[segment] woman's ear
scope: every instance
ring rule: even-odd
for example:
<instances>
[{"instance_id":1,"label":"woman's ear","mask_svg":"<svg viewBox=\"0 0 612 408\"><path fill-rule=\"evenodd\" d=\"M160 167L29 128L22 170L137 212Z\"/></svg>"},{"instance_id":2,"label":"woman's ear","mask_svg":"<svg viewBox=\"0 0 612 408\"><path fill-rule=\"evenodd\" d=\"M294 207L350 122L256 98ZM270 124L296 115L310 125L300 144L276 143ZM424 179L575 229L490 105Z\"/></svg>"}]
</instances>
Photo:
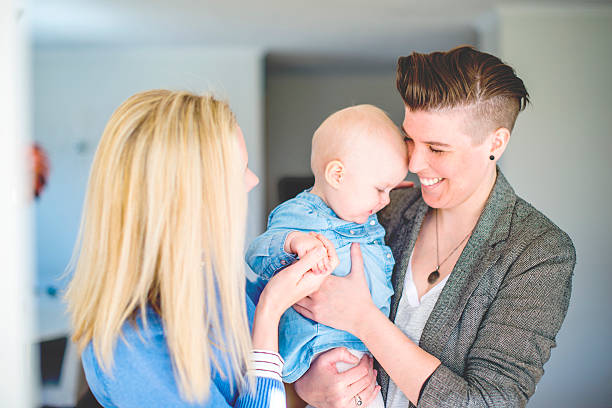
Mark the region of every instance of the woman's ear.
<instances>
[{"instance_id":1,"label":"woman's ear","mask_svg":"<svg viewBox=\"0 0 612 408\"><path fill-rule=\"evenodd\" d=\"M505 150L507 145L510 138L510 131L504 127L500 127L492 134L490 151L490 155L494 157L495 161L499 159Z\"/></svg>"},{"instance_id":2,"label":"woman's ear","mask_svg":"<svg viewBox=\"0 0 612 408\"><path fill-rule=\"evenodd\" d=\"M339 160L333 160L328 162L325 168L325 180L332 188L337 189L341 184L343 180L344 174L345 169L343 163Z\"/></svg>"}]
</instances>

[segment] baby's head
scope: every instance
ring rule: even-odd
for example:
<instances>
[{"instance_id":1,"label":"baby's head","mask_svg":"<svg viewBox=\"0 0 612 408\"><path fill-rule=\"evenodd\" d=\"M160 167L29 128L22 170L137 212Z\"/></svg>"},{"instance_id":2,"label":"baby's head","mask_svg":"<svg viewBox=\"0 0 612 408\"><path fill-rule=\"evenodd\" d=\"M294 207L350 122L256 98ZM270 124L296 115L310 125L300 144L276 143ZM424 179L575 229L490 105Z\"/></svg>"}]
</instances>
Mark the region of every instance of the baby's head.
<instances>
[{"instance_id":1,"label":"baby's head","mask_svg":"<svg viewBox=\"0 0 612 408\"><path fill-rule=\"evenodd\" d=\"M397 127L383 111L373 105L358 105L341 110L328 117L315 132L312 141L311 167L315 177L315 184L311 192L320 196L341 219L358 223L365 223L369 216L385 207L389 202L389 191L404 179L408 171L407 151L403 136Z\"/></svg>"}]
</instances>

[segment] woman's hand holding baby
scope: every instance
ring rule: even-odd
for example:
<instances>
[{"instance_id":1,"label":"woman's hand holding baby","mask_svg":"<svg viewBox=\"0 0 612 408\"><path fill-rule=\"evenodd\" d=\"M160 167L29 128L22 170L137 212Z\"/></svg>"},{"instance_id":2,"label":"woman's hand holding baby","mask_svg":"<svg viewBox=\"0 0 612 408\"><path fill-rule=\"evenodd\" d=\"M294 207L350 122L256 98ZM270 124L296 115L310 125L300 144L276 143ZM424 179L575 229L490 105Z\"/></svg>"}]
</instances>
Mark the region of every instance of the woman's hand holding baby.
<instances>
[{"instance_id":1,"label":"woman's hand holding baby","mask_svg":"<svg viewBox=\"0 0 612 408\"><path fill-rule=\"evenodd\" d=\"M373 302L366 282L362 256L359 244L353 243L351 247L351 273L344 277L329 276L316 292L298 302L293 306L296 311L308 318L332 327L350 332L359 338L359 328L362 323L367 323L368 312L380 312Z\"/></svg>"},{"instance_id":2,"label":"woman's hand holding baby","mask_svg":"<svg viewBox=\"0 0 612 408\"><path fill-rule=\"evenodd\" d=\"M355 407L354 395L359 395L365 407L375 398L380 388L376 383L377 372L372 367L372 358L365 354L360 361L344 347L340 347L325 352L314 359L309 370L299 379L295 383L295 389L298 395L311 405L320 408L338 408ZM349 370L339 373L336 366L339 361L357 365Z\"/></svg>"}]
</instances>

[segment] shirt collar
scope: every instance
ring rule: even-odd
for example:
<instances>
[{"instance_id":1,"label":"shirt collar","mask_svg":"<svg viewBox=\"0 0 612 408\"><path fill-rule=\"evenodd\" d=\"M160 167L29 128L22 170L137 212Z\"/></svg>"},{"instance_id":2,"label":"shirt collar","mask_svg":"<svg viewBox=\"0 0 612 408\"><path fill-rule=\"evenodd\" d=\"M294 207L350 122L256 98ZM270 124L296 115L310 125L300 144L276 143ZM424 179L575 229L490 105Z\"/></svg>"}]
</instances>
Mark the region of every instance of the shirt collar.
<instances>
[{"instance_id":1,"label":"shirt collar","mask_svg":"<svg viewBox=\"0 0 612 408\"><path fill-rule=\"evenodd\" d=\"M299 198L309 202L314 206L319 214L330 217L339 223L335 225L354 224L358 226L363 224L359 224L351 221L347 221L342 219L326 204L322 198L315 194L311 193L312 187L305 190L298 195ZM371 220L377 221L377 214L371 214L365 224L369 224Z\"/></svg>"},{"instance_id":2,"label":"shirt collar","mask_svg":"<svg viewBox=\"0 0 612 408\"><path fill-rule=\"evenodd\" d=\"M312 187L305 190L298 195L299 198L309 202L317 209L319 213L328 216L335 218L339 218L335 212L326 204L322 198L315 194L311 193Z\"/></svg>"}]
</instances>

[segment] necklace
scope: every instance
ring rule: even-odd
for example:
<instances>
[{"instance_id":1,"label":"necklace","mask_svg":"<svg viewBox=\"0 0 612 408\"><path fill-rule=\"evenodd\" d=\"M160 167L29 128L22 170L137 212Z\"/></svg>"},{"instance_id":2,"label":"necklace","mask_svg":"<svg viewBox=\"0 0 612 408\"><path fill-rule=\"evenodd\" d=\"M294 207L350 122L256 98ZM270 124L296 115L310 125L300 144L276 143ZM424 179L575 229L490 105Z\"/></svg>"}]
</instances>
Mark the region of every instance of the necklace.
<instances>
[{"instance_id":1,"label":"necklace","mask_svg":"<svg viewBox=\"0 0 612 408\"><path fill-rule=\"evenodd\" d=\"M441 265L449 259L451 255L455 253L455 252L468 238L472 233L474 228L472 228L464 238L459 243L446 257L441 263L439 257L439 248L438 225L438 220L437 209L434 209L435 213L436 237L436 250L437 264L436 269L429 274L427 280L430 285L434 284L438 280L440 276L439 269Z\"/></svg>"}]
</instances>

